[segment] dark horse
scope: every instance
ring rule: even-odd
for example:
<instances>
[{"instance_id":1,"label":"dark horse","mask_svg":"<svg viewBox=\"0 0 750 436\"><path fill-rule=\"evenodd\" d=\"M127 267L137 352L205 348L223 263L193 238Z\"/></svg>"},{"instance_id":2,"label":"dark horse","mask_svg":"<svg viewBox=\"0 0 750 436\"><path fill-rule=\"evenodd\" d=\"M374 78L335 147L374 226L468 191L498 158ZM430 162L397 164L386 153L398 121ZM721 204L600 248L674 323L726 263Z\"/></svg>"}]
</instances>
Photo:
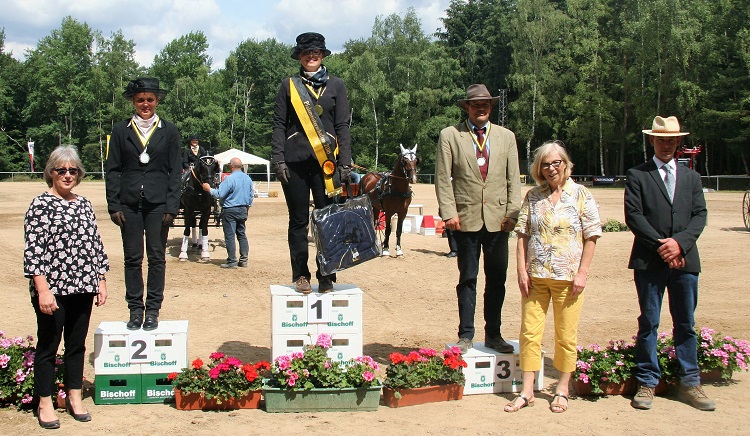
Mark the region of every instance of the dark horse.
<instances>
[{"instance_id":1,"label":"dark horse","mask_svg":"<svg viewBox=\"0 0 750 436\"><path fill-rule=\"evenodd\" d=\"M396 232L396 256L399 257L404 255L400 245L402 230L402 225L410 205L413 193L410 187L410 183L417 183L417 169L419 161L416 155L417 144L411 149L407 149L400 145L401 154L392 171L379 173L371 172L363 176L360 182L360 191L368 195L372 204L375 221L377 226L381 209L384 213L385 219L385 235L382 250L382 256L389 256L389 239L391 231L391 219L394 213L398 216Z\"/></svg>"},{"instance_id":2,"label":"dark horse","mask_svg":"<svg viewBox=\"0 0 750 436\"><path fill-rule=\"evenodd\" d=\"M188 261L187 253L191 230L195 225L196 215L200 214L199 228L200 232L200 240L198 244L201 248L201 261L207 261L210 257L208 246L208 224L215 201L210 194L204 191L202 187L202 183L208 183L211 187L215 187L215 175L218 171L218 164L212 156L202 156L196 166L192 166L183 174L181 203L184 213L184 230L181 251L179 257L180 261Z\"/></svg>"}]
</instances>

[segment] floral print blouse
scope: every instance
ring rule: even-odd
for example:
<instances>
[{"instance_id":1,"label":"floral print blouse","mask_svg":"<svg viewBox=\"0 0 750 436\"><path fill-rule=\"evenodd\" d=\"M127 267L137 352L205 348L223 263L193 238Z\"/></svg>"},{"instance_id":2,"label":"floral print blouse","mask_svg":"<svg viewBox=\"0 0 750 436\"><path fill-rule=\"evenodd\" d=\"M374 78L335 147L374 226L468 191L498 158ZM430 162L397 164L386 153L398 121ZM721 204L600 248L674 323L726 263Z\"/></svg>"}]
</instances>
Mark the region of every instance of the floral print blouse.
<instances>
[{"instance_id":1,"label":"floral print blouse","mask_svg":"<svg viewBox=\"0 0 750 436\"><path fill-rule=\"evenodd\" d=\"M554 206L549 199L552 193L547 184L535 187L527 193L522 205L515 231L518 235L529 235L529 240L527 252L527 269L531 277L568 281L572 281L579 267L585 240L593 236L602 236L601 223L597 205L591 193L587 188L568 179L563 187L561 198Z\"/></svg>"},{"instance_id":2,"label":"floral print blouse","mask_svg":"<svg viewBox=\"0 0 750 436\"><path fill-rule=\"evenodd\" d=\"M66 295L88 293L95 294L99 291L99 276L105 274L109 269L109 262L100 237L93 208L89 200L79 195L75 201L67 201L46 192L33 199L26 213L24 225L25 235L24 264L24 276L30 278L30 290L32 298L37 295L32 276L39 275L46 276L52 295Z\"/></svg>"}]
</instances>

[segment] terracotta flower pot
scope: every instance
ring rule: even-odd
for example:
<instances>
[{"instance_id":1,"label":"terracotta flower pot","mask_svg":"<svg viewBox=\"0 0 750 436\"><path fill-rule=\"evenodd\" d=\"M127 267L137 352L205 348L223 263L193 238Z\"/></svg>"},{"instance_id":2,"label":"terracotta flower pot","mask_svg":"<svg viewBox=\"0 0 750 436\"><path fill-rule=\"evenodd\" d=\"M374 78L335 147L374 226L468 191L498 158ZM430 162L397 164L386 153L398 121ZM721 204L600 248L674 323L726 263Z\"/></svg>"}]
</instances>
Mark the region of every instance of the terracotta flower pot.
<instances>
[{"instance_id":1,"label":"terracotta flower pot","mask_svg":"<svg viewBox=\"0 0 750 436\"><path fill-rule=\"evenodd\" d=\"M216 398L211 399L207 399L200 393L183 394L179 389L175 389L175 404L177 409L182 410L225 410L248 409L259 408L261 397L261 391L252 391L245 395L237 399L231 398L227 400L222 400L220 404Z\"/></svg>"},{"instance_id":2,"label":"terracotta flower pot","mask_svg":"<svg viewBox=\"0 0 750 436\"><path fill-rule=\"evenodd\" d=\"M601 393L594 393L592 389L591 384L576 380L573 381L573 387L577 395L582 396L594 396L617 395L634 395L636 392L638 384L636 378L631 378L619 383L605 382L598 384L603 392ZM671 384L661 379L655 388L654 393L657 395L665 394L671 390Z\"/></svg>"},{"instance_id":3,"label":"terracotta flower pot","mask_svg":"<svg viewBox=\"0 0 750 436\"><path fill-rule=\"evenodd\" d=\"M411 389L397 389L402 398L396 398L396 390L388 387L383 387L383 399L386 406L394 408L434 402L457 400L462 399L463 395L464 386L457 384L451 384L447 385L429 386Z\"/></svg>"},{"instance_id":4,"label":"terracotta flower pot","mask_svg":"<svg viewBox=\"0 0 750 436\"><path fill-rule=\"evenodd\" d=\"M731 371L728 379L724 379L722 376L722 369L710 369L712 370L702 371L701 374L701 383L705 384L712 383L723 382L730 379L732 374Z\"/></svg>"}]
</instances>

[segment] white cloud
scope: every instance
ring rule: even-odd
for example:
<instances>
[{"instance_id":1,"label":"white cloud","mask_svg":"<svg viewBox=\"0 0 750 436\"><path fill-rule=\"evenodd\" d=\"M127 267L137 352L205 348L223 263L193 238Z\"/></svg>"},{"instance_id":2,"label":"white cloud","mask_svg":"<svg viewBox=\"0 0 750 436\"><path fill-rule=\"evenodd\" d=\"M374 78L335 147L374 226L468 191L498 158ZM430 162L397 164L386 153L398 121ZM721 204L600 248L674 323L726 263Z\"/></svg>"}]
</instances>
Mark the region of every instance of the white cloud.
<instances>
[{"instance_id":1,"label":"white cloud","mask_svg":"<svg viewBox=\"0 0 750 436\"><path fill-rule=\"evenodd\" d=\"M12 52L15 58L22 59L25 50L34 48L40 39L59 27L64 16L70 16L81 22L85 22L94 30L99 30L106 37L121 28L124 38L135 41L136 61L147 67L167 43L192 31L201 31L206 35L214 69L223 67L225 58L241 42L250 38L258 40L273 38L291 45L299 33L313 30L322 33L326 38L328 48L334 51L341 51L345 41L370 37L375 16L387 16L394 13L403 16L411 5L420 17L424 33L431 35L440 24L438 19L449 5L450 0L315 0L257 0L249 1L227 0L169 0L135 3L131 0L4 0L0 26L6 33L5 51Z\"/></svg>"}]
</instances>

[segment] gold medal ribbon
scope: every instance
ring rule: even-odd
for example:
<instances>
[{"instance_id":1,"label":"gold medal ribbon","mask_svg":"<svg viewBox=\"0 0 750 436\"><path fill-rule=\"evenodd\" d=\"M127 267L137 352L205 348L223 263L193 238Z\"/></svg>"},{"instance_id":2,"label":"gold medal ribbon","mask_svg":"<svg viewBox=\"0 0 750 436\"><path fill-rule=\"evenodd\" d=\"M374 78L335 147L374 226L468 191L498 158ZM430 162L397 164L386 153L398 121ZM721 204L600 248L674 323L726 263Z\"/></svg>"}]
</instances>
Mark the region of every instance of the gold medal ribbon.
<instances>
[{"instance_id":1,"label":"gold medal ribbon","mask_svg":"<svg viewBox=\"0 0 750 436\"><path fill-rule=\"evenodd\" d=\"M131 122L136 133L145 150L151 137L159 123L159 118L157 114L153 123L146 135L142 134L140 129L135 121Z\"/></svg>"},{"instance_id":2,"label":"gold medal ribbon","mask_svg":"<svg viewBox=\"0 0 750 436\"><path fill-rule=\"evenodd\" d=\"M313 149L315 155L323 171L324 180L327 196L330 197L341 194L342 189L339 181L334 178L336 167L336 157L338 153L338 147L333 148L322 126L322 123L318 115L313 109L313 105L309 98L305 98L300 94L300 89L304 90L304 86L299 78L295 77L290 77L290 94L292 104L299 118L309 142ZM304 97L308 97L306 91Z\"/></svg>"},{"instance_id":3,"label":"gold medal ribbon","mask_svg":"<svg viewBox=\"0 0 750 436\"><path fill-rule=\"evenodd\" d=\"M480 143L474 131L467 120L466 123L467 128L471 134L473 141L476 145L480 152L483 152L486 143L489 137L491 125L491 123L488 123L486 132L483 141Z\"/></svg>"}]
</instances>

